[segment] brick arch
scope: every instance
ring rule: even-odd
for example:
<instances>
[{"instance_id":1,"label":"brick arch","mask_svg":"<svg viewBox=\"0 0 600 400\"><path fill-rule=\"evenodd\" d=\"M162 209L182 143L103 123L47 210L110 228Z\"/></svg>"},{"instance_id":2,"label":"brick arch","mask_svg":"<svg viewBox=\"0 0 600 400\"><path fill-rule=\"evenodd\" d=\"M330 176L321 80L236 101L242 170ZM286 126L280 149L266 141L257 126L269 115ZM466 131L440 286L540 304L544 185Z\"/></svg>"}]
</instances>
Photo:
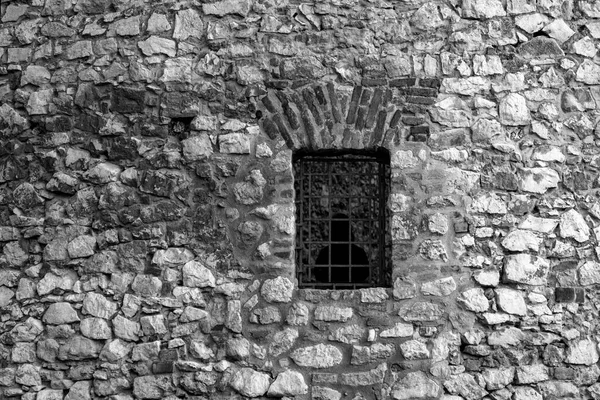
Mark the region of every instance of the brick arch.
<instances>
[{"instance_id":1,"label":"brick arch","mask_svg":"<svg viewBox=\"0 0 600 400\"><path fill-rule=\"evenodd\" d=\"M258 104L262 114L260 122L263 131L272 139L283 138L290 150L307 149L311 150L348 148L357 149L371 149L384 146L391 133L402 126L406 127L408 141L426 141L429 134L429 128L425 116L427 106L434 103L437 96L439 85L436 80L428 79L405 78L395 80L384 86L339 86L331 82L319 82L297 88L269 89Z\"/></svg>"}]
</instances>

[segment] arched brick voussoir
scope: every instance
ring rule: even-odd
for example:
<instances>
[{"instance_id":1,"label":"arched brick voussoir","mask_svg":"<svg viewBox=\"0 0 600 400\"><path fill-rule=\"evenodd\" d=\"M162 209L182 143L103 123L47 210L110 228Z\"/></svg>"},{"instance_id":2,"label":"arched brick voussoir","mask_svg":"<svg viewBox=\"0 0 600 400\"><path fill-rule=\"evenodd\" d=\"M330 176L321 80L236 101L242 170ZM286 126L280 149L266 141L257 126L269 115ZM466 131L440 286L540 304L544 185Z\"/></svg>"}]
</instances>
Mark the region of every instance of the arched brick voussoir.
<instances>
[{"instance_id":1,"label":"arched brick voussoir","mask_svg":"<svg viewBox=\"0 0 600 400\"><path fill-rule=\"evenodd\" d=\"M263 116L260 122L263 132L272 139L282 138L290 149L309 149L313 150L346 148L363 149L383 146L387 132L400 124L401 113L392 102L392 89L388 87L337 86L331 82L320 82L294 89L271 89L260 99L259 106Z\"/></svg>"}]
</instances>

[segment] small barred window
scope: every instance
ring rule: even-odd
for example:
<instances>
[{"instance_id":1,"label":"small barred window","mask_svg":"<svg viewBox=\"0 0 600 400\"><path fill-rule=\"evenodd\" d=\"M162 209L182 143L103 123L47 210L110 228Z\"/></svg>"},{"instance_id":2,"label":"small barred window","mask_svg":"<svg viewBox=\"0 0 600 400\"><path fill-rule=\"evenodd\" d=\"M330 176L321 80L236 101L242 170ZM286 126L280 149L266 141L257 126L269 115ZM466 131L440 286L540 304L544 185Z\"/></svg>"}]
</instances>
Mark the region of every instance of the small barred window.
<instances>
[{"instance_id":1,"label":"small barred window","mask_svg":"<svg viewBox=\"0 0 600 400\"><path fill-rule=\"evenodd\" d=\"M297 274L300 288L336 289L355 289L359 288L389 286L391 279L391 241L387 222L389 214L386 204L389 192L390 169L388 152L384 149L374 152L357 151L333 152L298 152L293 156L296 202L296 221L297 225L296 252Z\"/></svg>"}]
</instances>

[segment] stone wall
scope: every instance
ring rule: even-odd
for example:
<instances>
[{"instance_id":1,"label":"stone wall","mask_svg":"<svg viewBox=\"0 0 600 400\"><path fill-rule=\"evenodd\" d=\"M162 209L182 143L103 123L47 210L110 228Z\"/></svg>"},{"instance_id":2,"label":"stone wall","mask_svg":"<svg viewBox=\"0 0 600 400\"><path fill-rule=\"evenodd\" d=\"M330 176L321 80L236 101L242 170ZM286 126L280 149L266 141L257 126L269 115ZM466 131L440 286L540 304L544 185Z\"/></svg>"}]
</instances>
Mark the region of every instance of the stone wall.
<instances>
[{"instance_id":1,"label":"stone wall","mask_svg":"<svg viewBox=\"0 0 600 400\"><path fill-rule=\"evenodd\" d=\"M596 57L600 28L600 4L586 0L451 0L447 2L336 0L303 3L287 0L158 1L152 0L27 0L0 2L0 397L44 400L107 399L198 399L289 398L317 400L431 399L478 400L600 399L598 336L600 205L596 122L600 97L600 61ZM292 156L294 150L386 148L391 154L392 287L345 291L298 289L295 277L295 222Z\"/></svg>"}]
</instances>

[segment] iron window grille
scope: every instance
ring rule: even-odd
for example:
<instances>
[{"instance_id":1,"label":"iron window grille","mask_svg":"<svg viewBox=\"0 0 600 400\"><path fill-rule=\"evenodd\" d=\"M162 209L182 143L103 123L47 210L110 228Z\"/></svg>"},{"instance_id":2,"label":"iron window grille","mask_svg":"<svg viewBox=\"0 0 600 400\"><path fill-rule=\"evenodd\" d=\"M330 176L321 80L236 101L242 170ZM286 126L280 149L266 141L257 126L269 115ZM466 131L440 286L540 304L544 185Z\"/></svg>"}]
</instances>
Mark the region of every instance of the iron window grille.
<instances>
[{"instance_id":1,"label":"iron window grille","mask_svg":"<svg viewBox=\"0 0 600 400\"><path fill-rule=\"evenodd\" d=\"M355 289L359 288L389 286L391 281L390 254L391 242L388 227L389 213L386 205L389 194L390 166L388 150L381 149L377 151L313 152L296 152L293 159L296 200L296 255L297 275L300 288L337 289Z\"/></svg>"}]
</instances>

